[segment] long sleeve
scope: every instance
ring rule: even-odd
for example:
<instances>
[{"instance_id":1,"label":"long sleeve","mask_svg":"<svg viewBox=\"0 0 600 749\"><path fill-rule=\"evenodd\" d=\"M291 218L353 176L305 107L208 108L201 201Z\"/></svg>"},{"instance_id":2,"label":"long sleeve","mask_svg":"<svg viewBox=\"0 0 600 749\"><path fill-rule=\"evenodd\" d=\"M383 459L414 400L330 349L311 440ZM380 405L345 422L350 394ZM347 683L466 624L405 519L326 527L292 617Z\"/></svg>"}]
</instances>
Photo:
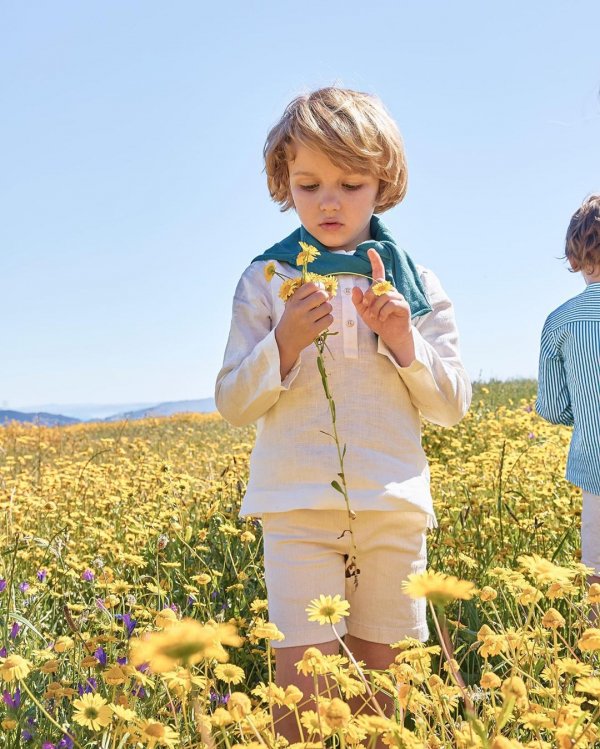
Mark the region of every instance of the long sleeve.
<instances>
[{"instance_id":1,"label":"long sleeve","mask_svg":"<svg viewBox=\"0 0 600 749\"><path fill-rule=\"evenodd\" d=\"M472 392L470 380L460 360L458 334L452 304L434 273L424 269L421 276L432 308L431 312L417 319L413 329L415 349L415 360L407 367L400 367L384 342L379 341L378 351L389 357L410 394L411 401L425 419L440 426L452 426L458 423L466 413L471 403Z\"/></svg>"},{"instance_id":2,"label":"long sleeve","mask_svg":"<svg viewBox=\"0 0 600 749\"><path fill-rule=\"evenodd\" d=\"M541 417L554 424L561 424L570 426L574 424L574 418L570 395L563 361L547 321L543 329L541 339L536 410Z\"/></svg>"},{"instance_id":3,"label":"long sleeve","mask_svg":"<svg viewBox=\"0 0 600 749\"><path fill-rule=\"evenodd\" d=\"M282 383L281 379L279 350L275 339L271 291L263 277L263 263L256 263L247 268L239 282L234 295L231 326L222 368L216 378L215 399L218 410L225 419L235 426L243 426L253 422L262 416L277 402L282 391L288 389L298 372L298 361Z\"/></svg>"}]
</instances>

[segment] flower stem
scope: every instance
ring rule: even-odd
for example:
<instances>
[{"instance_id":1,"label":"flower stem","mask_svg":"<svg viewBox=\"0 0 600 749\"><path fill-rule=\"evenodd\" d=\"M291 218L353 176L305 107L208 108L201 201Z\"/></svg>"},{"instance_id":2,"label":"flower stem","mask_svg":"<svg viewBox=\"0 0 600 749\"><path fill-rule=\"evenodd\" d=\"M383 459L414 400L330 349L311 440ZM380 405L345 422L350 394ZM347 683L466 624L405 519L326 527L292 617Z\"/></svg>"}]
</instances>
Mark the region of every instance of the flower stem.
<instances>
[{"instance_id":1,"label":"flower stem","mask_svg":"<svg viewBox=\"0 0 600 749\"><path fill-rule=\"evenodd\" d=\"M368 695L372 702L375 709L379 716L385 719L386 716L370 687L370 685L364 673L355 659L353 655L342 639L339 635L334 625L332 623L331 626L332 630L336 638L352 664L353 664L365 686Z\"/></svg>"},{"instance_id":2,"label":"flower stem","mask_svg":"<svg viewBox=\"0 0 600 749\"><path fill-rule=\"evenodd\" d=\"M455 667L453 655L450 652L452 648L449 638L445 622L445 614L442 610L442 624L440 625L435 609L431 601L429 601L431 612L441 646L449 667L450 671L455 682L461 691L467 713L473 713L473 705L466 691L466 687L462 677Z\"/></svg>"},{"instance_id":3,"label":"flower stem","mask_svg":"<svg viewBox=\"0 0 600 749\"><path fill-rule=\"evenodd\" d=\"M317 365L320 374L325 395L328 401L332 425L332 437L336 445L340 470L338 474L340 481L333 481L332 486L343 495L348 519L348 530L350 534L352 553L346 565L346 577L354 577L354 588L358 587L358 576L360 572L358 565L358 552L353 529L353 522L356 518L356 514L351 508L344 468L344 460L347 446L341 447L337 428L336 409L334 400L331 394L323 353L326 347L326 340L329 334L326 330L314 341L317 349Z\"/></svg>"}]
</instances>

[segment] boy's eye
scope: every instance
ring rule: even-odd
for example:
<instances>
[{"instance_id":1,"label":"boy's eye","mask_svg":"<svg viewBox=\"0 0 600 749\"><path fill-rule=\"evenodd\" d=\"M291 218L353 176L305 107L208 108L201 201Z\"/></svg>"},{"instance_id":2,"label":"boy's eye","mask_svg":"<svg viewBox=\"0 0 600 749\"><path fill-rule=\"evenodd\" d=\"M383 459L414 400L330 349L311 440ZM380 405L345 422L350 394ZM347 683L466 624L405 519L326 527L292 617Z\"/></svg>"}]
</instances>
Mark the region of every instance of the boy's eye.
<instances>
[{"instance_id":1,"label":"boy's eye","mask_svg":"<svg viewBox=\"0 0 600 749\"><path fill-rule=\"evenodd\" d=\"M347 184L343 184L344 189L351 191L355 191L361 188L363 186L360 184L351 184L345 183Z\"/></svg>"},{"instance_id":2,"label":"boy's eye","mask_svg":"<svg viewBox=\"0 0 600 749\"><path fill-rule=\"evenodd\" d=\"M300 189L307 191L313 191L317 189L319 185L315 184L310 184L312 185L300 185Z\"/></svg>"}]
</instances>

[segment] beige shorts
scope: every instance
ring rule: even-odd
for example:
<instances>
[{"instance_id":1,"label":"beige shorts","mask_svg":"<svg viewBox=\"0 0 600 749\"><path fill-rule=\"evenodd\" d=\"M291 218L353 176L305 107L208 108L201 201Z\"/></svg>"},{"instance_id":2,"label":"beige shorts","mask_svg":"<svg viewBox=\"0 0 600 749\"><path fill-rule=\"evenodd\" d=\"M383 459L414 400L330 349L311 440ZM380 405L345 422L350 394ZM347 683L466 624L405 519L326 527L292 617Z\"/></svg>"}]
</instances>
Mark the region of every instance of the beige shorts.
<instances>
[{"instance_id":1,"label":"beige shorts","mask_svg":"<svg viewBox=\"0 0 600 749\"><path fill-rule=\"evenodd\" d=\"M600 496L583 491L582 498L581 539L582 563L589 567L594 569L594 575L600 575Z\"/></svg>"},{"instance_id":2,"label":"beige shorts","mask_svg":"<svg viewBox=\"0 0 600 749\"><path fill-rule=\"evenodd\" d=\"M271 643L275 647L286 647L318 645L335 639L330 626L308 621L306 609L310 601L320 595L338 595L350 602L350 614L335 626L340 636L347 634L375 643L390 644L407 636L425 641L428 637L425 599L413 600L402 591L401 584L409 574L423 572L426 567L426 536L428 516L422 511L361 511L353 524L360 572L356 589L353 578L345 577L346 555L352 555L351 534L340 535L349 525L346 511L312 510L299 510L286 512L263 514L265 574L269 605L269 617L285 635L285 640Z\"/></svg>"}]
</instances>

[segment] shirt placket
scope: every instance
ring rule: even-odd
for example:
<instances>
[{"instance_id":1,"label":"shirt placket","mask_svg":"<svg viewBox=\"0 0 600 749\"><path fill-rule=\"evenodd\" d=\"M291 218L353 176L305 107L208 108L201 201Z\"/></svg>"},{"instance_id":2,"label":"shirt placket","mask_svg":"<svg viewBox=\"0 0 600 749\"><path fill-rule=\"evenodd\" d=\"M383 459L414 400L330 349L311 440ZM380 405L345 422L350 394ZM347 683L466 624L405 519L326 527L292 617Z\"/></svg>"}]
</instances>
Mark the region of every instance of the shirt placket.
<instances>
[{"instance_id":1,"label":"shirt placket","mask_svg":"<svg viewBox=\"0 0 600 749\"><path fill-rule=\"evenodd\" d=\"M354 284L353 276L341 275L340 280L342 307L342 330L344 357L352 359L358 359L358 321L356 309L352 301L352 291Z\"/></svg>"}]
</instances>

